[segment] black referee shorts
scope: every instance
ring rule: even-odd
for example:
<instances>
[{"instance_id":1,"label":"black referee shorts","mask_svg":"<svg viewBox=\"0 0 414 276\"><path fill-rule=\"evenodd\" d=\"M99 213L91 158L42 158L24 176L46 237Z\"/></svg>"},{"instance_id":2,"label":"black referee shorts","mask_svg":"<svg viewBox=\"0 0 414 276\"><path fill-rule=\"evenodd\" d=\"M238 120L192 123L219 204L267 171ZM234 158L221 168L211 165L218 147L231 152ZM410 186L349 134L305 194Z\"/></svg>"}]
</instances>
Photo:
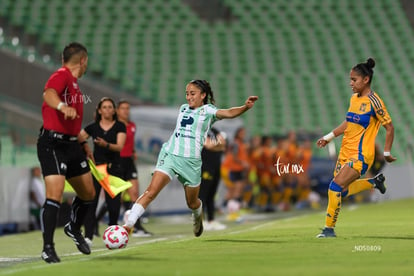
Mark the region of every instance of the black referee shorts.
<instances>
[{"instance_id":1,"label":"black referee shorts","mask_svg":"<svg viewBox=\"0 0 414 276\"><path fill-rule=\"evenodd\" d=\"M76 141L72 141L56 138L61 136L52 137L49 132L41 131L37 143L37 154L41 167L43 176L45 177L49 175L65 175L67 179L85 174L90 171L86 156L80 144Z\"/></svg>"},{"instance_id":2,"label":"black referee shorts","mask_svg":"<svg viewBox=\"0 0 414 276\"><path fill-rule=\"evenodd\" d=\"M121 165L123 172L121 178L126 181L133 179L137 179L138 177L138 175L136 167L133 159L131 158L133 157L121 157Z\"/></svg>"}]
</instances>

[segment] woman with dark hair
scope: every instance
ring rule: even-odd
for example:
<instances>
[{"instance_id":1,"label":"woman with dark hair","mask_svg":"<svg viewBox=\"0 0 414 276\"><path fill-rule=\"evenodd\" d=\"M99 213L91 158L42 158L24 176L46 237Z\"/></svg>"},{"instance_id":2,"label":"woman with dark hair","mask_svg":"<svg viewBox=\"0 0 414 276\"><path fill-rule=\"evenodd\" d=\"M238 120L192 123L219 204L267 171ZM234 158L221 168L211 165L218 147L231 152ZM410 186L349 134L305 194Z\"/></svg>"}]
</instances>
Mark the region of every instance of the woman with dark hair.
<instances>
[{"instance_id":1,"label":"woman with dark hair","mask_svg":"<svg viewBox=\"0 0 414 276\"><path fill-rule=\"evenodd\" d=\"M93 137L94 145L93 157L89 148L86 143L85 147L89 156L94 159L96 165L107 164L107 173L121 178L123 171L121 167L120 156L120 152L124 145L126 138L126 129L125 125L117 120L116 109L114 101L110 98L104 97L100 101L96 109L95 117L95 121L81 130L80 135L85 142L89 137ZM85 220L85 240L91 245L97 223L95 214L101 189L101 185L94 178L94 183L96 194L93 204ZM109 214L109 221L108 225L117 225L120 212L121 202L121 195L119 194L113 198L105 191L105 200Z\"/></svg>"},{"instance_id":2,"label":"woman with dark hair","mask_svg":"<svg viewBox=\"0 0 414 276\"><path fill-rule=\"evenodd\" d=\"M233 143L230 144L223 161L223 165L228 171L228 175L229 181L227 187L227 192L225 198L226 205L228 213L227 219L231 221L237 221L241 219L239 211L242 205L247 206L248 202L243 202L243 193L247 183L247 176L250 167L248 153L248 145L245 143L246 131L244 127L239 127L236 131L234 135Z\"/></svg>"},{"instance_id":3,"label":"woman with dark hair","mask_svg":"<svg viewBox=\"0 0 414 276\"><path fill-rule=\"evenodd\" d=\"M376 92L372 91L371 84L375 62L371 57L364 63L359 63L353 67L350 73L350 85L354 93L351 97L349 108L345 120L334 130L317 141L317 146L321 148L326 146L333 138L343 134L342 143L334 173L334 177L329 186L328 195L328 203L325 227L317 238L336 237L334 229L341 207L341 197L350 196L365 190L376 188L384 195L386 188L384 183L385 178L381 173L372 178L359 179L373 164L375 156L375 141L380 125L384 127L386 131L386 135L384 149L384 157L387 162L392 162L396 160L391 154L391 150L394 136L394 128L389 114L382 100Z\"/></svg>"},{"instance_id":4,"label":"woman with dark hair","mask_svg":"<svg viewBox=\"0 0 414 276\"><path fill-rule=\"evenodd\" d=\"M135 202L139 195L139 188L138 173L135 162L138 158L135 149L135 142L136 124L130 120L130 103L125 100L118 101L117 112L117 116L119 121L125 124L126 128L126 138L124 147L120 153L123 172L122 176L123 180L128 181L132 184L132 187L127 190L123 195L122 201L125 208L124 218L126 218L129 213L133 203ZM151 237L152 233L146 230L143 226L140 219L138 219L135 225L132 236L135 237Z\"/></svg>"},{"instance_id":5,"label":"woman with dark hair","mask_svg":"<svg viewBox=\"0 0 414 276\"><path fill-rule=\"evenodd\" d=\"M155 198L158 194L171 180L176 175L184 187L187 206L192 210L193 220L193 232L196 237L200 236L203 231L202 216L202 201L198 198L201 180L201 168L202 164L201 153L208 132L212 124L219 119L232 118L239 116L251 108L259 97L250 95L243 106L228 108L230 109L217 109L214 105L214 97L209 83L204 80L191 80L186 87L186 96L187 104L184 104L180 107L175 130L168 140L163 146L159 154L157 164L148 187L145 191L136 201L132 208L127 221L124 227L130 232L136 222L142 215L147 207Z\"/></svg>"},{"instance_id":6,"label":"woman with dark hair","mask_svg":"<svg viewBox=\"0 0 414 276\"><path fill-rule=\"evenodd\" d=\"M199 197L202 202L204 202L203 207L204 210L207 215L207 220L205 224L205 230L223 230L227 226L215 220L215 198L217 190L219 186L221 171L220 171L222 156L226 148L226 134L213 127L209 131L201 153L202 159L202 172L200 189L199 193Z\"/></svg>"}]
</instances>

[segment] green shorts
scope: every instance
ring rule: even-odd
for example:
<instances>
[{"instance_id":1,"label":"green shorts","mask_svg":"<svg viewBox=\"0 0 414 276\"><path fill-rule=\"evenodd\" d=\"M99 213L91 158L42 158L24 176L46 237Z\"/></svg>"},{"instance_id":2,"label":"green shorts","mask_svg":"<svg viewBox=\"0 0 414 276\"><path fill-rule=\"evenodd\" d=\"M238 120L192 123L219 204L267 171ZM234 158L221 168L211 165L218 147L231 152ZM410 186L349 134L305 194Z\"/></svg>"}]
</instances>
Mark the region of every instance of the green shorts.
<instances>
[{"instance_id":1,"label":"green shorts","mask_svg":"<svg viewBox=\"0 0 414 276\"><path fill-rule=\"evenodd\" d=\"M201 167L202 163L201 159L193 158L187 158L175 155L168 153L162 148L159 154L157 163L155 171L159 171L164 173L168 175L172 180L175 174L179 180L183 185L187 185L193 187L200 185L201 181Z\"/></svg>"}]
</instances>

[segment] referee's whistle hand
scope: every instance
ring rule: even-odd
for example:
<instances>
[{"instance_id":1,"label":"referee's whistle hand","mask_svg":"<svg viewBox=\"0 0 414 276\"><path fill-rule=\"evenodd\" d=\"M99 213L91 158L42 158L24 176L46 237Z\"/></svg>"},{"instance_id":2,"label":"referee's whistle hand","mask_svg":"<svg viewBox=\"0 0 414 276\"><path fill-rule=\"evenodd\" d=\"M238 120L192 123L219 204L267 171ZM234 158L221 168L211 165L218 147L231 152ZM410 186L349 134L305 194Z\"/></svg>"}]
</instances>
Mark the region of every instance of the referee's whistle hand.
<instances>
[{"instance_id":1,"label":"referee's whistle hand","mask_svg":"<svg viewBox=\"0 0 414 276\"><path fill-rule=\"evenodd\" d=\"M70 119L72 120L80 117L79 116L77 113L75 108L67 106L63 106L61 109L61 111L64 115L65 120L66 119Z\"/></svg>"}]
</instances>

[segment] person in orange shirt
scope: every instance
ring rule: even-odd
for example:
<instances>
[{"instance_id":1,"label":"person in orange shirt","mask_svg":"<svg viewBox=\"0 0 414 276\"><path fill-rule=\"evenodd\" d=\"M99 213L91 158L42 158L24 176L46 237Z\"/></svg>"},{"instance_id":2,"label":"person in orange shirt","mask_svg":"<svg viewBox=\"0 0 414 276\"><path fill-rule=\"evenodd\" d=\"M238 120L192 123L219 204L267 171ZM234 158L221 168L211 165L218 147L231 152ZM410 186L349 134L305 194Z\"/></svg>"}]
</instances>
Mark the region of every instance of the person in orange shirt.
<instances>
[{"instance_id":1,"label":"person in orange shirt","mask_svg":"<svg viewBox=\"0 0 414 276\"><path fill-rule=\"evenodd\" d=\"M247 179L245 188L243 192L243 202L247 205L243 207L249 208L253 207L256 195L258 194L259 183L258 182L258 171L260 159L261 151L261 135L254 135L250 140L249 146L248 153L249 166Z\"/></svg>"},{"instance_id":2,"label":"person in orange shirt","mask_svg":"<svg viewBox=\"0 0 414 276\"><path fill-rule=\"evenodd\" d=\"M374 188L378 189L381 193L385 193L386 187L384 183L385 177L381 174L371 178L359 179L361 175L365 174L373 163L375 155L375 141L380 125L384 127L386 131L384 150L384 157L387 162L392 162L397 159L391 155L391 150L394 137L394 129L391 118L382 100L376 92L372 91L371 84L375 62L371 57L364 63L360 63L354 66L350 72L350 85L354 93L351 98L349 108L344 121L330 133L324 136L317 141L317 146L321 148L325 146L334 138L343 134L342 143L334 173L334 177L330 184L328 192L328 203L325 227L317 238L336 237L334 230L341 207L341 198L347 196L353 195L362 191Z\"/></svg>"},{"instance_id":3,"label":"person in orange shirt","mask_svg":"<svg viewBox=\"0 0 414 276\"><path fill-rule=\"evenodd\" d=\"M278 208L284 211L288 211L292 202L292 197L297 187L298 178L296 174L289 170L288 169L288 173L283 174L283 188L282 201ZM297 140L297 134L293 131L289 131L287 138L284 142L284 160L283 164L287 165L290 169L294 164L298 164L298 152L299 150Z\"/></svg>"},{"instance_id":4,"label":"person in orange shirt","mask_svg":"<svg viewBox=\"0 0 414 276\"><path fill-rule=\"evenodd\" d=\"M229 212L228 220L237 220L239 216L238 212L241 206L242 196L243 190L245 186L247 178L247 174L249 167L248 152L248 148L244 141L246 133L244 126L236 130L233 143L230 145L229 149L226 153L225 158L223 161L224 171L228 172L228 176L230 181L227 186L227 193L226 197L227 203L227 208Z\"/></svg>"},{"instance_id":5,"label":"person in orange shirt","mask_svg":"<svg viewBox=\"0 0 414 276\"><path fill-rule=\"evenodd\" d=\"M272 206L278 206L278 209L283 210L287 210L288 205L283 202L283 199L291 198L285 196L285 187L288 179L287 174L283 173L279 170L279 164L289 164L288 153L288 140L284 137L278 137L276 141L276 145L273 150L273 165L271 173L271 178L272 176L271 182L273 187L272 202Z\"/></svg>"},{"instance_id":6,"label":"person in orange shirt","mask_svg":"<svg viewBox=\"0 0 414 276\"><path fill-rule=\"evenodd\" d=\"M297 200L296 205L297 208L302 208L308 205L309 201L309 196L311 192L310 180L308 174L312 156L312 152L311 143L309 139L304 140L299 146L298 150L297 159L298 165L300 166L300 170L296 176L297 178L297 187L295 192Z\"/></svg>"},{"instance_id":7,"label":"person in orange shirt","mask_svg":"<svg viewBox=\"0 0 414 276\"><path fill-rule=\"evenodd\" d=\"M274 172L274 157L275 151L273 147L273 141L272 137L268 136L263 136L261 143L261 153L260 158L258 163L259 165L259 176L260 192L258 200L258 205L262 211L273 211L272 200L271 200L276 188L272 180Z\"/></svg>"}]
</instances>

